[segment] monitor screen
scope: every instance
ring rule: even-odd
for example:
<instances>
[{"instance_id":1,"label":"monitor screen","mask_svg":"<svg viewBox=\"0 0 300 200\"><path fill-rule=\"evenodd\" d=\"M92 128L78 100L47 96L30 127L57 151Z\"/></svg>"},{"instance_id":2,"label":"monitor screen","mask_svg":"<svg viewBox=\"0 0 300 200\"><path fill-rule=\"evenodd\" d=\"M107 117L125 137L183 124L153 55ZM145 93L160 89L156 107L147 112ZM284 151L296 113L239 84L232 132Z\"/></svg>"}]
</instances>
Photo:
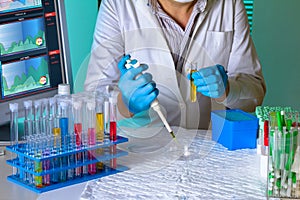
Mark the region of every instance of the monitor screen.
<instances>
[{"instance_id":1,"label":"monitor screen","mask_svg":"<svg viewBox=\"0 0 300 200\"><path fill-rule=\"evenodd\" d=\"M9 123L10 116L9 103L19 103L19 116L23 115L23 101L28 99L33 100L53 96L57 93L58 84L63 83L67 83L71 84L71 71L68 42L66 28L66 21L63 0L0 0L0 93L0 125Z\"/></svg>"}]
</instances>

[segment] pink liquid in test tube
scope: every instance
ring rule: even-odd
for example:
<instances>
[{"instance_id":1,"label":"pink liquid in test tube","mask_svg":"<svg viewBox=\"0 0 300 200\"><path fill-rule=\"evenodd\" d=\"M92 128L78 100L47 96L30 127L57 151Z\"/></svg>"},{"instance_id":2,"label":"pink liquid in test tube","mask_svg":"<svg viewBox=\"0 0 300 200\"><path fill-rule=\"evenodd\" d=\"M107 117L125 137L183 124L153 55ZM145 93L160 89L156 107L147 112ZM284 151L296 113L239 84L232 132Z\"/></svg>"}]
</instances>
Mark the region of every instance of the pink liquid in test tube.
<instances>
[{"instance_id":1,"label":"pink liquid in test tube","mask_svg":"<svg viewBox=\"0 0 300 200\"><path fill-rule=\"evenodd\" d=\"M74 125L74 129L76 140L76 148L80 148L81 147L82 139L81 140L82 136L82 124L80 123L75 123ZM77 167L75 170L75 176L77 176L77 177L82 175L82 167ZM82 154L81 152L76 154L76 158L75 159L77 164L81 162L82 158Z\"/></svg>"},{"instance_id":2,"label":"pink liquid in test tube","mask_svg":"<svg viewBox=\"0 0 300 200\"><path fill-rule=\"evenodd\" d=\"M96 143L96 133L95 128L88 128L88 135L89 145L95 145ZM88 173L91 174L95 174L96 172L96 163L92 164L89 164L88 167ZM88 158L89 160L93 160L95 158L94 156L96 152L94 151L96 150L89 150L88 154Z\"/></svg>"}]
</instances>

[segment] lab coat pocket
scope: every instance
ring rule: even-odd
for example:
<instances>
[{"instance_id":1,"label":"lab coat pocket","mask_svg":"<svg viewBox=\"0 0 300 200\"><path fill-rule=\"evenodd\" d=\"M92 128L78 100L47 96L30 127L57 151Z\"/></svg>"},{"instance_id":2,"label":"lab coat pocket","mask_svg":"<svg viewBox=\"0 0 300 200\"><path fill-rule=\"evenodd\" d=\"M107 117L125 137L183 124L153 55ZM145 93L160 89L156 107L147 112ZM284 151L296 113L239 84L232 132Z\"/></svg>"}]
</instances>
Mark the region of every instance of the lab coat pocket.
<instances>
[{"instance_id":1,"label":"lab coat pocket","mask_svg":"<svg viewBox=\"0 0 300 200\"><path fill-rule=\"evenodd\" d=\"M212 60L215 63L222 64L220 65L227 66L231 50L233 38L233 31L222 32L212 31L207 31L206 38L206 39L204 43L204 48L205 48L208 55Z\"/></svg>"}]
</instances>

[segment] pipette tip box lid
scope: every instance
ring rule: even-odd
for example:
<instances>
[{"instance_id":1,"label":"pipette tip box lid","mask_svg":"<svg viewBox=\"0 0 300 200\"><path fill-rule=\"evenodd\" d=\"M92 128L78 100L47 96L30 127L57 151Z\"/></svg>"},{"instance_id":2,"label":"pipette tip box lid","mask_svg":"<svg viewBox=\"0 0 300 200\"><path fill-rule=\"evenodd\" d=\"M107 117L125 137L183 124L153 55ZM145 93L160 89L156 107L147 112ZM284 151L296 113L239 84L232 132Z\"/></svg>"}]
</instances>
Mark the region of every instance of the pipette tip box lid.
<instances>
[{"instance_id":1,"label":"pipette tip box lid","mask_svg":"<svg viewBox=\"0 0 300 200\"><path fill-rule=\"evenodd\" d=\"M232 110L218 110L212 111L211 115L212 127L212 139L217 142L221 144L229 150L232 150L248 148L253 149L251 148L256 148L256 141L258 129L258 118L251 114L238 109L234 109Z\"/></svg>"}]
</instances>

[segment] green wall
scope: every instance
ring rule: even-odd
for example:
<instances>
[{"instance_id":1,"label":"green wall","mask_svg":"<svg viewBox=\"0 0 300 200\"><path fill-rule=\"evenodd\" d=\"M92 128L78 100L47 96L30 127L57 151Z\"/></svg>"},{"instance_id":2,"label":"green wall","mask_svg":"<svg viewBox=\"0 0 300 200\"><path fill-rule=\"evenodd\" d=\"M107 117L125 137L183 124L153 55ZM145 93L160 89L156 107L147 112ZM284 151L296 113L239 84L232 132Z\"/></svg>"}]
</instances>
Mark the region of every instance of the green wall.
<instances>
[{"instance_id":1,"label":"green wall","mask_svg":"<svg viewBox=\"0 0 300 200\"><path fill-rule=\"evenodd\" d=\"M85 77L87 66L87 62L91 48L93 38L93 34L97 15L98 9L98 0L64 0L65 4L66 16L70 49L71 62L72 68L74 87L74 92L83 91L83 84Z\"/></svg>"},{"instance_id":2,"label":"green wall","mask_svg":"<svg viewBox=\"0 0 300 200\"><path fill-rule=\"evenodd\" d=\"M263 105L276 106L291 106L300 111L300 22L299 24L300 14L299 10L300 6L300 0L254 0L253 29L252 36L262 65L267 87L267 93Z\"/></svg>"}]
</instances>

